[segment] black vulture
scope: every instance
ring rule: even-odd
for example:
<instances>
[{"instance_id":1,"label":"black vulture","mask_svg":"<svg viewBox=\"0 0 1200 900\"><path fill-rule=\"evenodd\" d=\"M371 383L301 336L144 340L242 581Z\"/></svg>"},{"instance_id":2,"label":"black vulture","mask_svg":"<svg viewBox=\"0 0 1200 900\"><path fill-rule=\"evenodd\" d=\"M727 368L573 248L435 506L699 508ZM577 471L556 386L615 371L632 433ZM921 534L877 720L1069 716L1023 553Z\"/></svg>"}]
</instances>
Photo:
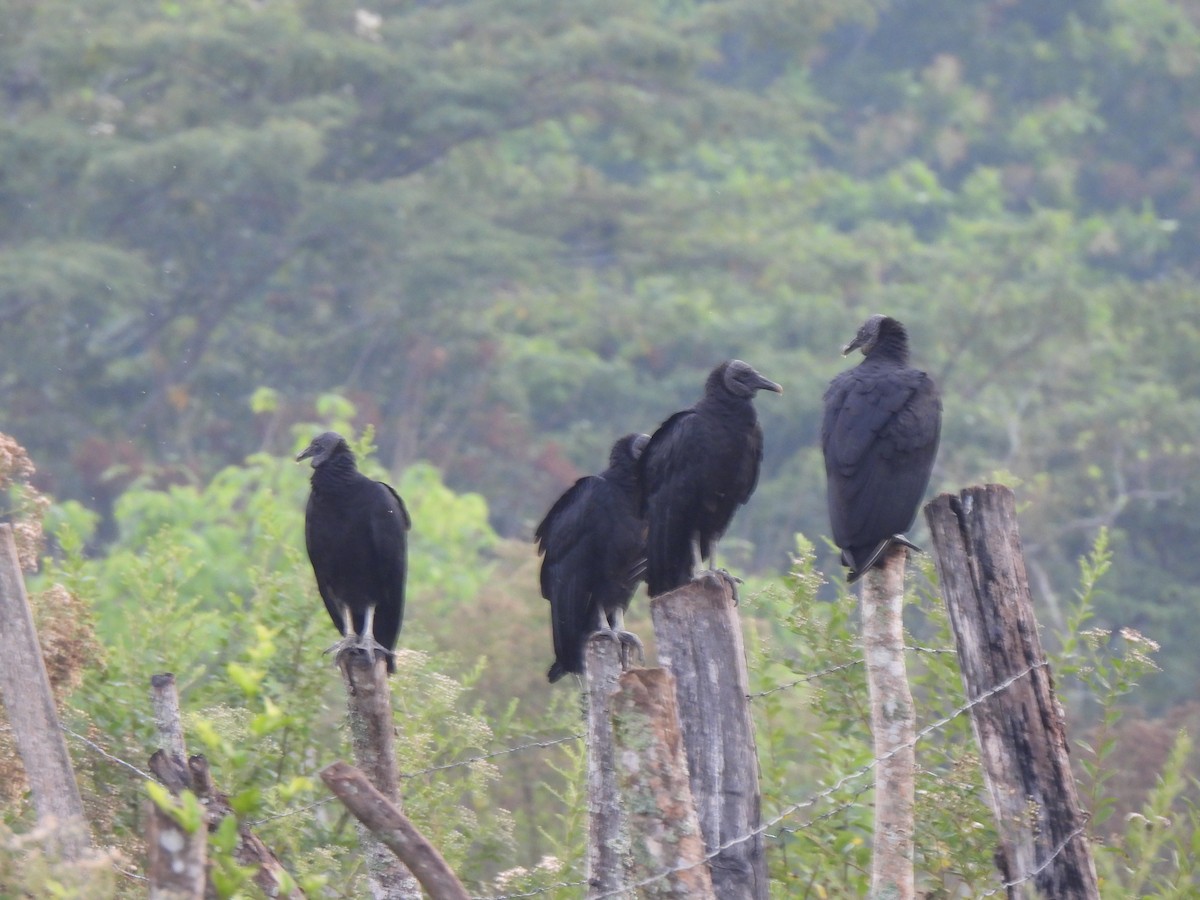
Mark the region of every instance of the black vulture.
<instances>
[{"instance_id":1,"label":"black vulture","mask_svg":"<svg viewBox=\"0 0 1200 900\"><path fill-rule=\"evenodd\" d=\"M860 364L834 377L825 394L821 441L826 465L828 505L834 540L849 571L846 579L851 583L880 561L893 542L916 548L902 536L912 525L930 477L940 437L941 401L938 387L927 374L908 365L908 334L899 320L875 314L862 325L854 339L843 348L843 355L860 348L865 358Z\"/></svg>"},{"instance_id":2,"label":"black vulture","mask_svg":"<svg viewBox=\"0 0 1200 900\"><path fill-rule=\"evenodd\" d=\"M387 484L370 479L358 471L355 457L346 441L334 431L318 435L296 460L312 459L311 490L306 509L305 538L317 585L332 621L344 637L334 648L340 653L356 649L371 654L378 650L385 654L389 673L395 671L394 650L403 621L407 557L407 533L412 524L400 496Z\"/></svg>"},{"instance_id":3,"label":"black vulture","mask_svg":"<svg viewBox=\"0 0 1200 900\"><path fill-rule=\"evenodd\" d=\"M583 644L594 631L608 632L621 643L623 659L630 645L641 649L641 642L632 634L623 630L623 615L645 570L645 525L640 513L637 461L649 439L645 434L630 434L618 439L611 449L608 468L600 474L581 478L556 501L534 532L540 554L544 554L540 575L541 593L551 604L552 633L556 659L547 674L551 683L570 673L583 673Z\"/></svg>"},{"instance_id":4,"label":"black vulture","mask_svg":"<svg viewBox=\"0 0 1200 900\"><path fill-rule=\"evenodd\" d=\"M671 415L652 436L639 463L645 515L648 523L647 582L650 595L654 597L690 582L704 560L711 560L716 543L726 530L738 506L747 502L757 484L763 449L763 436L752 401L759 389L782 393L782 388L739 359L720 363L707 378L704 396L695 406Z\"/></svg>"}]
</instances>

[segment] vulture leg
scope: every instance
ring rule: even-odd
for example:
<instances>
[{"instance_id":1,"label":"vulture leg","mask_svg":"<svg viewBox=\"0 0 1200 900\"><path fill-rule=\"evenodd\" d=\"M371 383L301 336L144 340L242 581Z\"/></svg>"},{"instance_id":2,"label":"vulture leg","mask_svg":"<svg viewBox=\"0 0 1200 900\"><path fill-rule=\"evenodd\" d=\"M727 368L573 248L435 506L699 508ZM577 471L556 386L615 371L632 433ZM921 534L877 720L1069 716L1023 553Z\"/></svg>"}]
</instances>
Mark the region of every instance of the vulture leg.
<instances>
[{"instance_id":1,"label":"vulture leg","mask_svg":"<svg viewBox=\"0 0 1200 900\"><path fill-rule=\"evenodd\" d=\"M373 604L368 606L365 614L363 632L359 639L357 647L367 654L370 658L374 659L374 651L381 651L385 659L389 659L393 656L391 651L375 639L373 631L376 606Z\"/></svg>"},{"instance_id":2,"label":"vulture leg","mask_svg":"<svg viewBox=\"0 0 1200 900\"><path fill-rule=\"evenodd\" d=\"M358 648L358 639L354 629L353 616L348 606L341 604L340 609L342 617L342 639L332 645L324 651L325 654L334 653L336 658L340 657L342 653Z\"/></svg>"},{"instance_id":3,"label":"vulture leg","mask_svg":"<svg viewBox=\"0 0 1200 900\"><path fill-rule=\"evenodd\" d=\"M692 544L693 558L692 576L694 577L696 573L703 570L704 565L704 561L702 553L700 538L698 534L693 536Z\"/></svg>"},{"instance_id":4,"label":"vulture leg","mask_svg":"<svg viewBox=\"0 0 1200 900\"><path fill-rule=\"evenodd\" d=\"M624 609L617 607L609 616L602 609L599 613L596 633L617 642L619 646L622 669L626 670L630 667L629 658L630 653L634 648L637 652L639 663L644 663L645 659L643 642L633 633L623 629Z\"/></svg>"},{"instance_id":5,"label":"vulture leg","mask_svg":"<svg viewBox=\"0 0 1200 900\"><path fill-rule=\"evenodd\" d=\"M612 613L612 630L620 645L622 670L629 669L629 658L631 650L636 650L639 664L644 664L645 660L644 647L643 643L634 633L624 630L624 610L619 607Z\"/></svg>"},{"instance_id":6,"label":"vulture leg","mask_svg":"<svg viewBox=\"0 0 1200 900\"><path fill-rule=\"evenodd\" d=\"M717 550L718 546L715 540L711 546L711 551L710 562L712 565L711 571L723 579L729 586L735 607L741 604L738 589L738 585L742 584L743 580L731 574L727 569L716 567Z\"/></svg>"}]
</instances>

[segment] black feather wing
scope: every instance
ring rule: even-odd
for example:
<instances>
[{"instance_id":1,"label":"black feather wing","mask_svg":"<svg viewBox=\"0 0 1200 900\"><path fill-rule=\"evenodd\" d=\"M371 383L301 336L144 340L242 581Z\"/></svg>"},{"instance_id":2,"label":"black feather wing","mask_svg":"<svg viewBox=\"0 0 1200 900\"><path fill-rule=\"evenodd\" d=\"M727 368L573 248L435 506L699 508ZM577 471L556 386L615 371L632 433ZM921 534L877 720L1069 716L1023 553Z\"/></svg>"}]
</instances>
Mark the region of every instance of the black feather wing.
<instances>
[{"instance_id":1,"label":"black feather wing","mask_svg":"<svg viewBox=\"0 0 1200 900\"><path fill-rule=\"evenodd\" d=\"M382 482L373 482L370 490L364 491L369 499L368 514L369 539L373 557L371 567L376 582L373 590L376 607L374 630L375 639L390 650L394 649L403 623L405 604L407 569L407 533L411 527L411 521L402 499L390 485Z\"/></svg>"},{"instance_id":2,"label":"black feather wing","mask_svg":"<svg viewBox=\"0 0 1200 900\"><path fill-rule=\"evenodd\" d=\"M323 515L322 502L316 493L311 493L307 502L305 522L305 542L319 592L329 615L336 628L344 635L344 630L336 586L336 575L340 567L340 543L336 531L327 527L328 519Z\"/></svg>"},{"instance_id":3,"label":"black feather wing","mask_svg":"<svg viewBox=\"0 0 1200 900\"><path fill-rule=\"evenodd\" d=\"M550 602L552 631L556 662L551 672L551 681L563 674L582 670L581 654L583 641L596 625L598 613L593 595L596 586L602 578L602 549L599 538L603 533L608 515L604 481L597 476L588 476L579 480L556 501L535 532L539 553L543 555L540 578L542 596Z\"/></svg>"},{"instance_id":4,"label":"black feather wing","mask_svg":"<svg viewBox=\"0 0 1200 900\"><path fill-rule=\"evenodd\" d=\"M928 483L940 435L940 400L936 386L924 373L905 367L880 370L861 365L836 377L826 392L822 436L828 482L828 503L834 539L840 548L868 546L911 527L919 503Z\"/></svg>"},{"instance_id":5,"label":"black feather wing","mask_svg":"<svg viewBox=\"0 0 1200 900\"><path fill-rule=\"evenodd\" d=\"M677 413L666 420L652 436L639 461L645 517L648 525L646 579L651 596L656 596L688 582L692 576L693 562L692 540L700 517L699 505L702 501L704 450L696 411L689 409Z\"/></svg>"}]
</instances>

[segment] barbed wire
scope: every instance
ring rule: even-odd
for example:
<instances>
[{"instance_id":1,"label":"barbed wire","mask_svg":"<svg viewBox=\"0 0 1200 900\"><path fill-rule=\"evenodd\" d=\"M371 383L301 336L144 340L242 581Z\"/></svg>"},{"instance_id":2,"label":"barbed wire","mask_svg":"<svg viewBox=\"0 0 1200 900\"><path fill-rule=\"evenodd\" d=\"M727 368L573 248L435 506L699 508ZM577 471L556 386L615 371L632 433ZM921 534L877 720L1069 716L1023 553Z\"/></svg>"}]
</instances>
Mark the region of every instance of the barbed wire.
<instances>
[{"instance_id":1,"label":"barbed wire","mask_svg":"<svg viewBox=\"0 0 1200 900\"><path fill-rule=\"evenodd\" d=\"M746 833L724 841L697 861L685 863L670 868L616 890L597 895L593 900L601 900L645 887L678 873L709 862L727 850L767 832L786 818L801 809L810 808L838 791L847 783L865 775L881 764L888 761L901 752L912 748L923 739L974 707L1009 688L1012 684L1039 668L1048 666L1045 660L1032 664L958 707L953 711L921 729L910 739L841 778L830 787L809 798L790 805L767 821Z\"/></svg>"},{"instance_id":2,"label":"barbed wire","mask_svg":"<svg viewBox=\"0 0 1200 900\"><path fill-rule=\"evenodd\" d=\"M530 742L470 757L450 763L433 766L411 772L398 774L401 780L408 780L434 773L471 765L478 762L531 749L545 748L584 738L583 733L574 733L557 738ZM264 823L297 815L335 801L336 797L327 797L318 801L295 808L276 813L248 823L253 827Z\"/></svg>"},{"instance_id":3,"label":"barbed wire","mask_svg":"<svg viewBox=\"0 0 1200 900\"><path fill-rule=\"evenodd\" d=\"M154 776L135 765L113 755L96 743L68 728L63 727L64 732L80 741L97 753L108 760L120 766L127 768L147 780L156 780Z\"/></svg>"},{"instance_id":4,"label":"barbed wire","mask_svg":"<svg viewBox=\"0 0 1200 900\"><path fill-rule=\"evenodd\" d=\"M767 696L774 693L790 689L813 681L819 678L859 665L863 665L863 660L859 659L830 667L821 671L810 674L796 680L775 686L775 687L752 693L746 695L748 700L752 700ZM934 655L945 654L956 654L957 651L952 648L938 648L913 645L903 647L904 650L920 654Z\"/></svg>"},{"instance_id":5,"label":"barbed wire","mask_svg":"<svg viewBox=\"0 0 1200 900\"><path fill-rule=\"evenodd\" d=\"M113 870L119 874L129 879L144 882L151 880L147 877L125 869L113 862L112 866Z\"/></svg>"},{"instance_id":6,"label":"barbed wire","mask_svg":"<svg viewBox=\"0 0 1200 900\"><path fill-rule=\"evenodd\" d=\"M409 773L401 773L399 777L403 779L411 779L438 772L469 765L497 757L515 753L530 749L545 748L584 738L582 731L557 738L531 742L520 745L486 753L449 763L430 767Z\"/></svg>"},{"instance_id":7,"label":"barbed wire","mask_svg":"<svg viewBox=\"0 0 1200 900\"><path fill-rule=\"evenodd\" d=\"M338 800L335 796L329 796L302 806L265 816L259 819L250 821L247 824L251 827L256 827L275 820L287 818L309 811Z\"/></svg>"},{"instance_id":8,"label":"barbed wire","mask_svg":"<svg viewBox=\"0 0 1200 900\"><path fill-rule=\"evenodd\" d=\"M830 667L826 669L805 676L794 681L778 685L774 687L746 695L747 700L755 700L775 693L793 688L803 684L809 683L822 677L863 664L862 658Z\"/></svg>"},{"instance_id":9,"label":"barbed wire","mask_svg":"<svg viewBox=\"0 0 1200 900\"><path fill-rule=\"evenodd\" d=\"M450 763L433 766L399 775L402 780L415 778L434 773L471 765L478 762L531 749L546 748L584 738L582 731L571 734L551 739L534 741L481 754ZM98 744L68 728L64 727L63 731L81 742L98 754L111 762L127 769L148 780L157 781L156 777L137 766L108 752ZM297 815L335 801L336 797L327 797L315 802L248 822L252 827L271 821Z\"/></svg>"},{"instance_id":10,"label":"barbed wire","mask_svg":"<svg viewBox=\"0 0 1200 900\"><path fill-rule=\"evenodd\" d=\"M915 645L905 645L904 650L921 654L935 655L944 654L957 654L956 650L952 648L934 648Z\"/></svg>"},{"instance_id":11,"label":"barbed wire","mask_svg":"<svg viewBox=\"0 0 1200 900\"><path fill-rule=\"evenodd\" d=\"M811 808L830 798L847 784L864 776L899 753L912 748L928 736L985 701L1008 689L1011 685L1049 663L1041 660L1014 674L922 728L909 740L843 776L822 791L787 806L751 831L726 840L697 860L669 868L639 881L597 896L594 900L602 900L642 888L679 873L711 861L730 848L762 835L772 839L779 839L769 831L787 818L803 809ZM555 738L530 742L399 775L403 779L411 779L531 749L547 748L583 738L582 732ZM1002 884L981 896L988 897L1031 880L1045 870L1086 827L1085 822L1069 833L1035 869L1019 878ZM851 807L873 785L869 783L859 788L847 801L797 826L784 826L779 834L797 834ZM560 882L523 892L471 898L474 900L516 900L543 895L552 891L587 885L586 879ZM64 727L64 731L106 759L148 780L155 778L139 767L110 753L98 744L70 729ZM829 668L789 683L749 695L748 700L791 688L861 664L863 660L853 660ZM333 796L285 812L277 813L248 823L253 826L303 813L334 801ZM145 881L145 877L113 865L114 869L125 877ZM905 647L916 652L944 653L954 651L935 648Z\"/></svg>"},{"instance_id":12,"label":"barbed wire","mask_svg":"<svg viewBox=\"0 0 1200 900\"><path fill-rule=\"evenodd\" d=\"M588 885L587 879L569 882L561 882L523 892L491 896L472 896L469 900L518 900L541 895L556 890Z\"/></svg>"},{"instance_id":13,"label":"barbed wire","mask_svg":"<svg viewBox=\"0 0 1200 900\"><path fill-rule=\"evenodd\" d=\"M1014 880L1005 882L980 896L981 900L1025 883L1031 880L1044 871L1062 853L1072 840L1083 833L1086 829L1090 816L1084 813L1083 822L1067 835L1037 867L1022 877Z\"/></svg>"},{"instance_id":14,"label":"barbed wire","mask_svg":"<svg viewBox=\"0 0 1200 900\"><path fill-rule=\"evenodd\" d=\"M849 798L839 806L833 808L797 826L785 826L779 829L779 834L764 833L765 837L777 840L781 839L784 834L798 834L808 829L817 823L830 818L849 809L858 801L861 796L874 787L874 782L867 782L856 790Z\"/></svg>"}]
</instances>

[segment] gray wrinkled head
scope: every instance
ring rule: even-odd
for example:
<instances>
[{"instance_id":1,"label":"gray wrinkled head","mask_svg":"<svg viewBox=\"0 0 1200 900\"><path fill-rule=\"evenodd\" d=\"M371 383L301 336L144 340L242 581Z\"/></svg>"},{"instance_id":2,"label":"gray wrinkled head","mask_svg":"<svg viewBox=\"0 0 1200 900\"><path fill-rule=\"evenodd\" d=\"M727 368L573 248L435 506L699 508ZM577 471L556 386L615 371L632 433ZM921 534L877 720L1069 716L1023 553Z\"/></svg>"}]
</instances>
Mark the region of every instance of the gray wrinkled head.
<instances>
[{"instance_id":1,"label":"gray wrinkled head","mask_svg":"<svg viewBox=\"0 0 1200 900\"><path fill-rule=\"evenodd\" d=\"M735 359L725 363L722 378L723 385L728 392L738 397L752 398L758 390L767 390L777 393L782 393L783 389L780 385L763 377L750 365L740 360Z\"/></svg>"},{"instance_id":2,"label":"gray wrinkled head","mask_svg":"<svg viewBox=\"0 0 1200 900\"><path fill-rule=\"evenodd\" d=\"M638 460L649 441L649 436L645 434L633 433L624 436L616 441L611 449L609 461L611 466L615 466L625 460L634 461Z\"/></svg>"},{"instance_id":3,"label":"gray wrinkled head","mask_svg":"<svg viewBox=\"0 0 1200 900\"><path fill-rule=\"evenodd\" d=\"M899 321L888 316L880 314L875 314L868 318L859 329L856 335L842 350L842 355L847 355L856 349L860 349L864 356L869 355L883 337L894 335L906 337L905 329Z\"/></svg>"},{"instance_id":4,"label":"gray wrinkled head","mask_svg":"<svg viewBox=\"0 0 1200 900\"><path fill-rule=\"evenodd\" d=\"M336 454L344 452L352 455L348 444L340 434L330 431L317 436L296 458L297 462L307 459L312 459L311 466L316 469Z\"/></svg>"}]
</instances>

